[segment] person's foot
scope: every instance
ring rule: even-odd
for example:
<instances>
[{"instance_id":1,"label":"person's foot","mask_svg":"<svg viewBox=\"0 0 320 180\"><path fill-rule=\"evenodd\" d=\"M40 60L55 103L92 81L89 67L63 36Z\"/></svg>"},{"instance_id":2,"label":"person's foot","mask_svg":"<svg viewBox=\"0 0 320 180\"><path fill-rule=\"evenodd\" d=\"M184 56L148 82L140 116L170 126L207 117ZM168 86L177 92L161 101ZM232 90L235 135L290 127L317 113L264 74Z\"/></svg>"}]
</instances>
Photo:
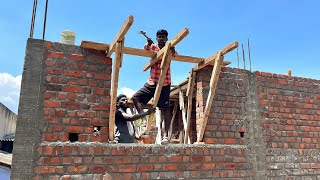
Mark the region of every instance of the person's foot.
<instances>
[{"instance_id":1,"label":"person's foot","mask_svg":"<svg viewBox=\"0 0 320 180\"><path fill-rule=\"evenodd\" d=\"M162 141L161 142L162 145L166 145L169 144L169 141L167 137L163 137Z\"/></svg>"}]
</instances>

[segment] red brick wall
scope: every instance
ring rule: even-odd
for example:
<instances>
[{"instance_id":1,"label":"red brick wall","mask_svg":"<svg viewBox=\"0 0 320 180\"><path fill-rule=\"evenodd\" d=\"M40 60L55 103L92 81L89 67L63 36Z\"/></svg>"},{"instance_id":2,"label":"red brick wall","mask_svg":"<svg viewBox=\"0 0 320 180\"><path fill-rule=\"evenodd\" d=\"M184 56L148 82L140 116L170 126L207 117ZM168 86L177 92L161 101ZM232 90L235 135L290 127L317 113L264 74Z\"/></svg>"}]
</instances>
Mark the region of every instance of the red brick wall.
<instances>
[{"instance_id":1,"label":"red brick wall","mask_svg":"<svg viewBox=\"0 0 320 180\"><path fill-rule=\"evenodd\" d=\"M265 132L268 163L269 163L268 172L268 177L277 177L282 176L286 177L303 176L308 176L319 179L320 171L320 160L318 157L320 153L320 81L306 78L291 77L283 75L260 72L256 72L257 80L257 87L261 116L261 124Z\"/></svg>"},{"instance_id":2,"label":"red brick wall","mask_svg":"<svg viewBox=\"0 0 320 180\"><path fill-rule=\"evenodd\" d=\"M111 59L105 58L104 52L85 50L77 47L69 46L47 42L45 51L44 76L45 80L43 96L43 112L44 128L41 134L43 142L38 145L36 160L37 164L34 169L35 179L68 179L73 178L96 179L117 179L121 178L128 179L183 178L187 179L204 178L247 178L253 175L252 167L248 163L248 149L244 146L220 145L190 146L178 145L163 146L153 145L140 145L136 144L128 145L116 145L108 144L108 120L110 100ZM79 137L78 142L69 142L69 133L77 133ZM101 126L100 136L93 136L93 126Z\"/></svg>"},{"instance_id":3,"label":"red brick wall","mask_svg":"<svg viewBox=\"0 0 320 180\"><path fill-rule=\"evenodd\" d=\"M243 70L227 68L222 68L215 94L214 100L208 120L203 141L208 144L232 144L243 145L245 138L248 138L248 134L243 132L248 132L248 129L244 120L245 112L245 106L247 86L246 84L247 78ZM196 79L197 87L196 107L197 117L197 131L200 130L201 119L205 108L209 90L209 85L211 76L212 66L203 69L197 72L197 81ZM244 133L242 138L240 133Z\"/></svg>"},{"instance_id":4,"label":"red brick wall","mask_svg":"<svg viewBox=\"0 0 320 180\"><path fill-rule=\"evenodd\" d=\"M112 65L112 59L103 57L105 52L79 49L63 51L62 46L57 43L46 42L45 58L45 85L43 112L44 120L46 124L42 133L43 141L54 142L60 141L65 142L69 140L69 133L77 133L80 142L88 142L93 141L108 142L108 118L110 106L110 97L109 99ZM94 126L100 126L100 135L92 136ZM73 51L72 54L68 52Z\"/></svg>"},{"instance_id":5,"label":"red brick wall","mask_svg":"<svg viewBox=\"0 0 320 180\"><path fill-rule=\"evenodd\" d=\"M183 178L188 179L246 179L263 177L274 178L304 178L315 179L320 178L319 146L320 116L320 93L319 80L315 80L256 72L255 74L242 70L223 67L204 137L205 145L170 145L166 146L133 144L108 144L108 122L110 103L110 86L112 66L112 60L106 57L104 52L85 49L79 47L30 39L28 43L39 48L43 42L44 49L43 56L42 80L39 88L27 83L28 77L23 77L25 92L37 88L41 90L38 100L39 115L40 119L30 119L31 123L36 123L41 130L34 129L41 138L40 143L34 141L34 151L25 156L32 156L33 163L31 176L35 179L173 179ZM209 82L212 68L208 67L197 72L196 86L197 86L193 120L192 125L194 142L196 135L195 130L200 123L209 89ZM17 168L13 168L13 173L18 178L22 174L30 174L28 169L19 166L22 151L21 146L24 142L20 140L14 155ZM78 133L78 142L69 142L69 133ZM31 57L33 53L28 53L26 64L42 57ZM26 102L34 102L24 95L21 106L27 106ZM100 134L95 136L92 129L96 126L100 126ZM25 116L30 116L26 108L19 116L21 120ZM31 74L40 68L30 69ZM25 123L26 128L36 128Z\"/></svg>"}]
</instances>

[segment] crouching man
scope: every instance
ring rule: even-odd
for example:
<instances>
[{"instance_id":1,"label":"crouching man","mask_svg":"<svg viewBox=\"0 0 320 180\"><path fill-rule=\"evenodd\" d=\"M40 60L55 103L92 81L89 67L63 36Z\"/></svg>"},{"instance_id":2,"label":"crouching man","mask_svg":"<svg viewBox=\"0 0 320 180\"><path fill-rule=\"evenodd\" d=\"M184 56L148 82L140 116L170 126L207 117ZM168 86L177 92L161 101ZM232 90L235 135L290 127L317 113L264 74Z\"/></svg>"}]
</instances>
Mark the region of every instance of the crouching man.
<instances>
[{"instance_id":1,"label":"crouching man","mask_svg":"<svg viewBox=\"0 0 320 180\"><path fill-rule=\"evenodd\" d=\"M149 108L148 111L139 113L140 114L132 115L127 113L126 111L128 107L127 102L128 100L126 95L121 94L117 96L116 103L117 108L115 116L115 140L119 143L134 143L135 136L134 121L139 119L155 111L155 108Z\"/></svg>"}]
</instances>

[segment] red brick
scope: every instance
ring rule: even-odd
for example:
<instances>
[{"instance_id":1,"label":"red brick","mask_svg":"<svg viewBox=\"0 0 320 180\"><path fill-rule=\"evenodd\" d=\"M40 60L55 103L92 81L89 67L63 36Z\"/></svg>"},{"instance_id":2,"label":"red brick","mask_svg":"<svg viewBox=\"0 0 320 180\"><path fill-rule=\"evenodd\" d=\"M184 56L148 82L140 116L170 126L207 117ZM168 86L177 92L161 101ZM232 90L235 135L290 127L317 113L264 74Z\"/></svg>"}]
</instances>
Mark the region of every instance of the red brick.
<instances>
[{"instance_id":1,"label":"red brick","mask_svg":"<svg viewBox=\"0 0 320 180\"><path fill-rule=\"evenodd\" d=\"M52 58L63 59L64 58L64 54L60 52L46 51L46 56Z\"/></svg>"},{"instance_id":2,"label":"red brick","mask_svg":"<svg viewBox=\"0 0 320 180\"><path fill-rule=\"evenodd\" d=\"M105 90L102 88L96 88L93 90L93 94L100 95L104 95L105 94Z\"/></svg>"},{"instance_id":3,"label":"red brick","mask_svg":"<svg viewBox=\"0 0 320 180\"><path fill-rule=\"evenodd\" d=\"M102 104L98 104L100 105L96 105L92 107L92 110L109 110L110 108L110 106L108 105Z\"/></svg>"},{"instance_id":4,"label":"red brick","mask_svg":"<svg viewBox=\"0 0 320 180\"><path fill-rule=\"evenodd\" d=\"M58 141L58 135L56 134L44 134L44 141L47 141L54 142Z\"/></svg>"},{"instance_id":5,"label":"red brick","mask_svg":"<svg viewBox=\"0 0 320 180\"><path fill-rule=\"evenodd\" d=\"M166 171L172 171L180 169L179 168L178 164L163 164L163 170Z\"/></svg>"},{"instance_id":6,"label":"red brick","mask_svg":"<svg viewBox=\"0 0 320 180\"><path fill-rule=\"evenodd\" d=\"M236 139L225 139L224 143L225 142L227 144L236 144Z\"/></svg>"},{"instance_id":7,"label":"red brick","mask_svg":"<svg viewBox=\"0 0 320 180\"><path fill-rule=\"evenodd\" d=\"M101 62L102 62L108 65L112 65L112 59L107 57L102 57L97 60Z\"/></svg>"},{"instance_id":8,"label":"red brick","mask_svg":"<svg viewBox=\"0 0 320 180\"><path fill-rule=\"evenodd\" d=\"M101 166L96 165L95 166L91 166L88 168L90 168L89 172L94 173L104 173L107 169L108 168L104 165L99 165Z\"/></svg>"},{"instance_id":9,"label":"red brick","mask_svg":"<svg viewBox=\"0 0 320 180\"><path fill-rule=\"evenodd\" d=\"M72 54L68 56L68 59L78 61L82 61L84 58L84 56L79 54Z\"/></svg>"},{"instance_id":10,"label":"red brick","mask_svg":"<svg viewBox=\"0 0 320 180\"><path fill-rule=\"evenodd\" d=\"M287 85L288 84L286 80L282 79L278 79L278 83L282 85Z\"/></svg>"},{"instance_id":11,"label":"red brick","mask_svg":"<svg viewBox=\"0 0 320 180\"><path fill-rule=\"evenodd\" d=\"M43 174L54 173L55 171L55 167L53 166L38 166L40 167L36 167L35 170L38 174Z\"/></svg>"},{"instance_id":12,"label":"red brick","mask_svg":"<svg viewBox=\"0 0 320 180\"><path fill-rule=\"evenodd\" d=\"M82 133L84 129L84 127L78 126L67 126L65 129L66 132L73 133Z\"/></svg>"},{"instance_id":13,"label":"red brick","mask_svg":"<svg viewBox=\"0 0 320 180\"><path fill-rule=\"evenodd\" d=\"M137 167L137 171L141 172L150 171L154 171L154 169L153 165L138 165Z\"/></svg>"},{"instance_id":14,"label":"red brick","mask_svg":"<svg viewBox=\"0 0 320 180\"><path fill-rule=\"evenodd\" d=\"M119 172L135 172L136 171L136 167L132 165L120 165L119 168Z\"/></svg>"},{"instance_id":15,"label":"red brick","mask_svg":"<svg viewBox=\"0 0 320 180\"><path fill-rule=\"evenodd\" d=\"M300 119L305 120L309 120L309 118L310 120L309 115L300 115Z\"/></svg>"},{"instance_id":16,"label":"red brick","mask_svg":"<svg viewBox=\"0 0 320 180\"><path fill-rule=\"evenodd\" d=\"M108 142L108 136L98 135L96 136L91 136L90 139L91 142Z\"/></svg>"},{"instance_id":17,"label":"red brick","mask_svg":"<svg viewBox=\"0 0 320 180\"><path fill-rule=\"evenodd\" d=\"M47 68L47 73L53 75L62 75L63 73L64 72L60 69L54 68Z\"/></svg>"},{"instance_id":18,"label":"red brick","mask_svg":"<svg viewBox=\"0 0 320 180\"><path fill-rule=\"evenodd\" d=\"M49 67L54 65L55 63L55 61L51 60L46 60L45 62L46 66L50 66Z\"/></svg>"},{"instance_id":19,"label":"red brick","mask_svg":"<svg viewBox=\"0 0 320 180\"><path fill-rule=\"evenodd\" d=\"M206 170L213 170L217 167L216 166L215 164L207 163L208 164L203 164L201 169Z\"/></svg>"},{"instance_id":20,"label":"red brick","mask_svg":"<svg viewBox=\"0 0 320 180\"><path fill-rule=\"evenodd\" d=\"M78 109L80 109L81 104L78 102L63 102L62 105L63 108Z\"/></svg>"},{"instance_id":21,"label":"red brick","mask_svg":"<svg viewBox=\"0 0 320 180\"><path fill-rule=\"evenodd\" d=\"M64 73L64 75L72 77L81 77L85 74L81 71L73 70L65 70Z\"/></svg>"},{"instance_id":22,"label":"red brick","mask_svg":"<svg viewBox=\"0 0 320 180\"><path fill-rule=\"evenodd\" d=\"M106 80L111 80L111 76L107 74L103 73L96 73L94 76L95 79Z\"/></svg>"},{"instance_id":23,"label":"red brick","mask_svg":"<svg viewBox=\"0 0 320 180\"><path fill-rule=\"evenodd\" d=\"M48 107L55 108L61 107L61 103L59 101L49 100L45 100L44 103L44 107Z\"/></svg>"},{"instance_id":24,"label":"red brick","mask_svg":"<svg viewBox=\"0 0 320 180\"><path fill-rule=\"evenodd\" d=\"M46 46L47 49L50 49L52 45L52 42L46 42L45 46Z\"/></svg>"},{"instance_id":25,"label":"red brick","mask_svg":"<svg viewBox=\"0 0 320 180\"><path fill-rule=\"evenodd\" d=\"M68 92L80 93L84 90L80 87L76 86L65 86L63 89L63 91Z\"/></svg>"},{"instance_id":26,"label":"red brick","mask_svg":"<svg viewBox=\"0 0 320 180\"><path fill-rule=\"evenodd\" d=\"M72 173L83 173L87 172L87 166L81 165L77 166L70 166L67 168L67 172Z\"/></svg>"}]
</instances>

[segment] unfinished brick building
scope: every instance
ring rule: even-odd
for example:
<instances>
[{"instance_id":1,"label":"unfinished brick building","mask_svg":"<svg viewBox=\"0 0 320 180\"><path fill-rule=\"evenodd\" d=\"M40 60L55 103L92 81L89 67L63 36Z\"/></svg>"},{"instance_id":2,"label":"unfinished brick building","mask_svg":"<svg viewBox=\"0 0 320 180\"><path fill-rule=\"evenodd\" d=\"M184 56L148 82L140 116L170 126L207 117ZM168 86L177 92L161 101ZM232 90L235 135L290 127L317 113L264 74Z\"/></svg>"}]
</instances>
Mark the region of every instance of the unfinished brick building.
<instances>
[{"instance_id":1,"label":"unfinished brick building","mask_svg":"<svg viewBox=\"0 0 320 180\"><path fill-rule=\"evenodd\" d=\"M111 93L112 59L107 57L105 51L33 39L28 39L23 74L17 127L13 153L12 179L203 179L305 179L320 179L320 149L320 80L316 80L261 72L251 72L246 70L223 67L218 77L213 103L210 108L202 140L204 144L192 144L198 141L203 123L207 99L210 95L210 80L213 67L209 65L198 70L194 79L195 89L192 95L193 102L191 109L194 113L190 117L191 144L171 144L166 146L154 144L108 144L110 133L109 121L112 97ZM99 127L100 134L94 134L93 127Z\"/></svg>"}]
</instances>

